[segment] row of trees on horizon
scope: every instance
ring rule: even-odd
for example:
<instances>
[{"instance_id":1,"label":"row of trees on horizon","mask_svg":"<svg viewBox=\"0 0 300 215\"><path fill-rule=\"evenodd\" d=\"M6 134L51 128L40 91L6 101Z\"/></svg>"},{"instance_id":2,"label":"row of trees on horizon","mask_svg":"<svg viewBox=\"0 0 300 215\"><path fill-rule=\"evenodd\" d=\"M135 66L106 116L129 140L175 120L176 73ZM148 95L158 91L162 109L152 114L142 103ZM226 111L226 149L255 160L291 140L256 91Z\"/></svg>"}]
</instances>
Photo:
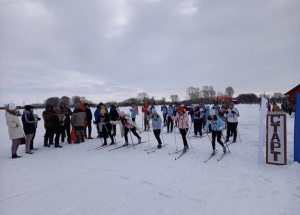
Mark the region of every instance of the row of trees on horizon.
<instances>
[{"instance_id":1,"label":"row of trees on horizon","mask_svg":"<svg viewBox=\"0 0 300 215\"><path fill-rule=\"evenodd\" d=\"M155 99L155 96L149 96L149 94L145 92L138 93L136 97L129 98L121 102L112 101L104 103L107 105L113 104L117 104L121 106L129 106L133 104L142 105L146 103L150 105L156 105L181 103L188 104L197 104L201 103L208 104L221 103L231 101L231 99L221 100L217 100L217 96L226 95L232 97L234 94L234 89L230 86L226 88L224 92L220 92L216 93L213 86L203 86L202 88L196 87L191 87L186 88L186 97L184 100L180 100L179 96L175 94L170 96L168 101L164 96L160 99ZM101 101L94 102L89 100L84 96L72 96L71 98L67 96L60 97L52 97L45 99L44 103L40 103L30 104L36 108L44 108L46 104L50 104L54 107L59 107L60 103L64 102L67 106L72 107L80 101L83 103L88 103L92 107L96 107ZM281 93L275 93L272 95L261 94L258 96L253 93L242 93L244 94L239 94L236 98L232 98L232 100L236 100L240 103L245 104L252 104L259 103L261 96L265 97L267 99L271 102L281 103L287 101L287 97Z\"/></svg>"}]
</instances>

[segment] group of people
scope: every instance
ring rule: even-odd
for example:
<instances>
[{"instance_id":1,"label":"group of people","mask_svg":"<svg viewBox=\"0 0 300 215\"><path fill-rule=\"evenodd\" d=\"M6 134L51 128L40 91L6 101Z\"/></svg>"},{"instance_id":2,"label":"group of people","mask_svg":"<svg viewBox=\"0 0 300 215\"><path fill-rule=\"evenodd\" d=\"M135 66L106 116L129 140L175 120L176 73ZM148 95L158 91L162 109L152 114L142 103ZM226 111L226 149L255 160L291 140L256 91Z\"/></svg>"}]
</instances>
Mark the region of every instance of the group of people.
<instances>
[{"instance_id":1,"label":"group of people","mask_svg":"<svg viewBox=\"0 0 300 215\"><path fill-rule=\"evenodd\" d=\"M162 142L160 138L162 127L166 126L168 133L173 132L173 127L178 127L180 133L183 141L183 151L186 152L189 148L186 136L189 128L189 114L191 117L191 121L194 125L194 132L197 137L198 132L201 138L203 129L212 133L212 141L213 153L215 153L215 139L223 148L225 154L226 148L221 140L222 130L227 129L226 141L229 141L229 137L233 134L233 142L236 142L238 121L239 113L232 102L228 107L216 105L210 110L209 105L200 104L189 108L185 105L164 105L161 107L162 117L157 113L156 107L145 104L141 111L144 113L144 131L150 131L150 120L154 135L158 142L157 148L162 148ZM53 144L55 148L61 148L60 141L64 142L66 137L68 144L84 142L86 138L91 140L92 125L92 113L88 104L77 103L73 111L62 102L59 107L54 107L50 104L46 104L46 108L42 115L44 122L45 131L44 140L44 147L49 147ZM94 113L95 120L93 122L97 126L98 138L103 139L102 146L108 145L107 138L111 139L110 145L116 144L115 135L116 137L116 125L120 126L121 137L125 139L124 147L128 145L128 133L131 132L138 139L138 143L141 143L141 135L142 131L136 123L135 120L137 113L137 108L134 104L130 109L130 115L118 110L115 105L110 105L110 112L101 102ZM36 132L37 124L40 119L33 111L34 107L26 105L22 117L23 129L18 117L21 115L14 104L9 104L6 110L6 120L12 145L11 151L12 153L12 158L21 158L17 154L17 150L23 139L26 141L26 154L33 154L34 147L33 142ZM74 138L72 140L71 126L72 125Z\"/></svg>"}]
</instances>

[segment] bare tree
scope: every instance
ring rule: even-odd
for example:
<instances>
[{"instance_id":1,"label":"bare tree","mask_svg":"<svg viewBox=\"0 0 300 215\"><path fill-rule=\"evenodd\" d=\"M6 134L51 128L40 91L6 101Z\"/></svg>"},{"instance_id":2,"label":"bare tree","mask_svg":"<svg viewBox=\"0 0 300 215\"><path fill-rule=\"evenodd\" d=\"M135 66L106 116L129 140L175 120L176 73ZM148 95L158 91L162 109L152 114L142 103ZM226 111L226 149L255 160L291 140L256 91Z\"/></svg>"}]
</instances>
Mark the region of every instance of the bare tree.
<instances>
[{"instance_id":1,"label":"bare tree","mask_svg":"<svg viewBox=\"0 0 300 215\"><path fill-rule=\"evenodd\" d=\"M137 96L138 100L143 104L148 102L149 98L149 95L145 92L140 92L142 93L138 93Z\"/></svg>"},{"instance_id":2,"label":"bare tree","mask_svg":"<svg viewBox=\"0 0 300 215\"><path fill-rule=\"evenodd\" d=\"M178 95L171 95L170 98L172 102L172 103L179 102L179 99Z\"/></svg>"},{"instance_id":3,"label":"bare tree","mask_svg":"<svg viewBox=\"0 0 300 215\"><path fill-rule=\"evenodd\" d=\"M71 98L72 104L73 105L74 105L78 103L81 99L80 96L74 96Z\"/></svg>"},{"instance_id":4,"label":"bare tree","mask_svg":"<svg viewBox=\"0 0 300 215\"><path fill-rule=\"evenodd\" d=\"M225 94L232 96L233 96L234 92L235 92L233 88L230 86L228 86L225 90Z\"/></svg>"},{"instance_id":5,"label":"bare tree","mask_svg":"<svg viewBox=\"0 0 300 215\"><path fill-rule=\"evenodd\" d=\"M188 87L186 91L186 93L190 100L193 102L197 101L200 97L201 99L201 92L200 88L196 87Z\"/></svg>"},{"instance_id":6,"label":"bare tree","mask_svg":"<svg viewBox=\"0 0 300 215\"><path fill-rule=\"evenodd\" d=\"M61 102L63 102L64 103L66 107L70 107L71 105L71 99L70 98L66 96L62 96L61 98Z\"/></svg>"},{"instance_id":7,"label":"bare tree","mask_svg":"<svg viewBox=\"0 0 300 215\"><path fill-rule=\"evenodd\" d=\"M208 91L209 89L209 95L210 99L215 99L216 93L213 86L209 86Z\"/></svg>"},{"instance_id":8,"label":"bare tree","mask_svg":"<svg viewBox=\"0 0 300 215\"><path fill-rule=\"evenodd\" d=\"M219 91L217 94L217 96L222 96L223 94L223 93Z\"/></svg>"},{"instance_id":9,"label":"bare tree","mask_svg":"<svg viewBox=\"0 0 300 215\"><path fill-rule=\"evenodd\" d=\"M51 98L47 98L44 103L45 103L46 107L48 105L52 105L54 107L59 107L60 102L60 98L58 97L49 97Z\"/></svg>"},{"instance_id":10,"label":"bare tree","mask_svg":"<svg viewBox=\"0 0 300 215\"><path fill-rule=\"evenodd\" d=\"M203 86L202 89L201 94L202 92L202 96L204 99L204 101L206 104L209 100L209 95L210 97L209 90L209 86Z\"/></svg>"}]
</instances>

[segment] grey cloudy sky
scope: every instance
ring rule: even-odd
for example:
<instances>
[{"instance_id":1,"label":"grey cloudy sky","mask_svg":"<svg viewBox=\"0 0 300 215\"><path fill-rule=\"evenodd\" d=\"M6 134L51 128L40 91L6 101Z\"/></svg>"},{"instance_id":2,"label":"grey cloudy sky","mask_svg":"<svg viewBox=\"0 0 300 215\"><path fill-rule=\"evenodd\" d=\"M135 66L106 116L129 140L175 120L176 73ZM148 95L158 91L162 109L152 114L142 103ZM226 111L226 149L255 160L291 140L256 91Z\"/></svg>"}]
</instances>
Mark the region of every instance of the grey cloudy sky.
<instances>
[{"instance_id":1,"label":"grey cloudy sky","mask_svg":"<svg viewBox=\"0 0 300 215\"><path fill-rule=\"evenodd\" d=\"M236 96L241 93L286 92L300 83L300 0L226 0L222 1L210 0L100 0L0 0L0 7L0 105L13 101L17 104L40 102L51 96L68 96L79 95L95 102L115 100L119 101L136 96L138 92L147 92L150 96L169 98L171 94L177 94L183 101L187 86L201 87L205 85L212 85L217 92L223 92L227 86L233 86Z\"/></svg>"}]
</instances>

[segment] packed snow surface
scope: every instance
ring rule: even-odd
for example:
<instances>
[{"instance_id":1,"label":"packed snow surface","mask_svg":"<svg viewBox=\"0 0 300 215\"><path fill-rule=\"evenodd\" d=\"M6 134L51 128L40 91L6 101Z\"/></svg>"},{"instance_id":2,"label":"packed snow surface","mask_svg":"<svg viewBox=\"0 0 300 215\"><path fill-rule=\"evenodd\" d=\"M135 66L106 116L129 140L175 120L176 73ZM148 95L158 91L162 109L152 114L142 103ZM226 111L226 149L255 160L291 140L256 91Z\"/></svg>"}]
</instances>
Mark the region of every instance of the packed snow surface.
<instances>
[{"instance_id":1,"label":"packed snow surface","mask_svg":"<svg viewBox=\"0 0 300 215\"><path fill-rule=\"evenodd\" d=\"M148 142L132 147L109 151L114 145L101 150L92 150L101 144L100 139L87 140L85 143L77 144L60 143L64 148L43 148L43 136L45 132L42 119L39 123L34 145L37 150L33 155L26 154L24 145L19 147L18 154L23 157L19 159L11 159L11 146L5 121L5 110L0 111L1 130L0 141L0 214L7 215L34 215L73 214L130 215L154 215L158 214L171 215L228 214L232 215L251 214L255 215L266 214L277 214L296 215L300 214L300 164L293 161L294 118L287 117L287 165L281 166L263 164L258 165L259 105L237 105L240 115L238 129L240 137L236 143L230 145L231 154L226 155L221 161L216 161L222 154L222 147L216 143L219 153L208 162L204 163L212 151L212 146L207 135L198 139L190 139L193 148L178 160L174 161L178 154L168 155L176 150L176 143L179 150L183 148L182 140L177 128L173 134L163 135L163 139L168 146L148 155L145 149L156 146L157 142L152 132L145 132L141 134L142 140ZM118 128L118 132L116 138L119 146L124 143ZM142 125L142 116L138 115L137 124ZM96 128L93 126L92 137L97 137ZM124 107L120 109L129 113L129 107ZM43 110L34 110L41 116ZM137 143L137 138L133 135L133 142ZM160 107L156 108L160 114ZM129 134L129 143L131 138Z\"/></svg>"}]
</instances>

